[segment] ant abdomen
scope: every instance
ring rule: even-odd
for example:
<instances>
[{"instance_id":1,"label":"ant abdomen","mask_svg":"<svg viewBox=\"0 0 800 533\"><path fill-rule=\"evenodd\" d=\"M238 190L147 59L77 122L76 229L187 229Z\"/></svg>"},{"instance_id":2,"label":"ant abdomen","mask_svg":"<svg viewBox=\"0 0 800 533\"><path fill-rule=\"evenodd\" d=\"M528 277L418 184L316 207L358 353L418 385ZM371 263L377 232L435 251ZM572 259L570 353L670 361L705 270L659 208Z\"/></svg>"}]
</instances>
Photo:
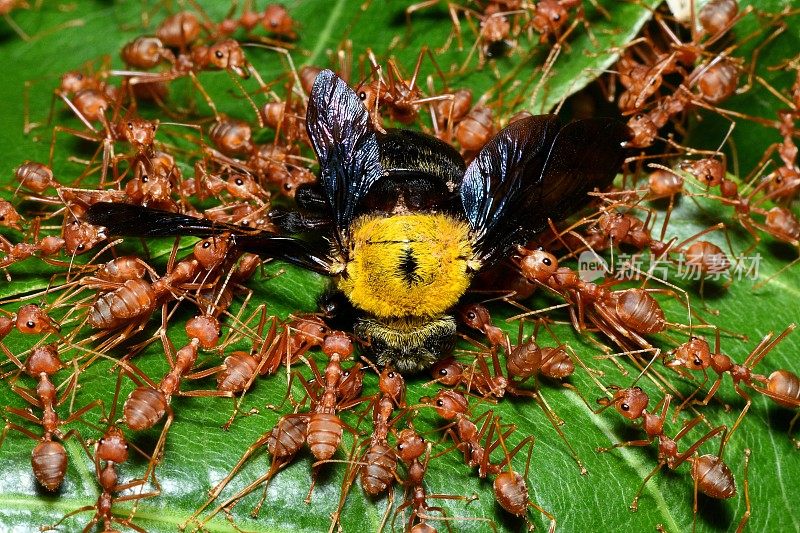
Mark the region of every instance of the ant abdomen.
<instances>
[{"instance_id":1,"label":"ant abdomen","mask_svg":"<svg viewBox=\"0 0 800 533\"><path fill-rule=\"evenodd\" d=\"M662 331L666 325L663 311L657 301L643 289L631 289L620 292L616 304L616 313L624 324L633 331L644 334L656 333Z\"/></svg>"},{"instance_id":2,"label":"ant abdomen","mask_svg":"<svg viewBox=\"0 0 800 533\"><path fill-rule=\"evenodd\" d=\"M145 263L140 259L134 256L122 256L107 262L103 266L96 274L96 277L106 281L122 283L129 280L138 279L143 278L147 271Z\"/></svg>"},{"instance_id":3,"label":"ant abdomen","mask_svg":"<svg viewBox=\"0 0 800 533\"><path fill-rule=\"evenodd\" d=\"M720 458L714 455L707 454L699 457L692 462L691 474L696 483L699 491L708 496L717 499L725 499L730 498L736 494L736 490L735 481L730 469Z\"/></svg>"},{"instance_id":4,"label":"ant abdomen","mask_svg":"<svg viewBox=\"0 0 800 533\"><path fill-rule=\"evenodd\" d=\"M528 499L527 487L523 477L519 474L513 471L504 471L497 475L493 483L495 496L497 503L505 510L511 514L517 516L523 516L527 513Z\"/></svg>"},{"instance_id":5,"label":"ant abdomen","mask_svg":"<svg viewBox=\"0 0 800 533\"><path fill-rule=\"evenodd\" d=\"M117 326L122 321L146 314L154 308L156 303L156 295L149 283L141 279L133 279L125 282L122 286L110 293L101 295L93 305L89 313L88 320L90 325L98 329L109 329Z\"/></svg>"},{"instance_id":6,"label":"ant abdomen","mask_svg":"<svg viewBox=\"0 0 800 533\"><path fill-rule=\"evenodd\" d=\"M384 440L371 445L364 456L365 465L360 472L362 487L367 494L374 497L385 492L391 485L395 478L395 473L397 466L397 460L395 452Z\"/></svg>"},{"instance_id":7,"label":"ant abdomen","mask_svg":"<svg viewBox=\"0 0 800 533\"><path fill-rule=\"evenodd\" d=\"M130 394L123 407L123 418L127 426L134 431L139 431L148 429L154 426L164 415L168 406L167 400L163 392L149 387L145 386L134 389Z\"/></svg>"},{"instance_id":8,"label":"ant abdomen","mask_svg":"<svg viewBox=\"0 0 800 533\"><path fill-rule=\"evenodd\" d=\"M772 372L768 378L767 385L769 392L774 394L773 400L780 405L789 408L796 408L800 402L800 378L792 372L783 369ZM775 396L779 396L787 398L785 401Z\"/></svg>"},{"instance_id":9,"label":"ant abdomen","mask_svg":"<svg viewBox=\"0 0 800 533\"><path fill-rule=\"evenodd\" d=\"M283 460L294 456L306 440L309 423L309 416L300 415L296 416L283 416L273 428L270 433L267 440L267 447L269 452L275 460Z\"/></svg>"},{"instance_id":10,"label":"ant abdomen","mask_svg":"<svg viewBox=\"0 0 800 533\"><path fill-rule=\"evenodd\" d=\"M217 374L217 390L236 393L243 391L252 377L258 369L258 361L251 355L245 352L237 351L230 354L224 361L224 369Z\"/></svg>"},{"instance_id":11,"label":"ant abdomen","mask_svg":"<svg viewBox=\"0 0 800 533\"><path fill-rule=\"evenodd\" d=\"M59 442L48 440L44 440L38 444L32 451L31 462L33 473L40 484L46 489L50 491L56 491L61 485L66 474L67 466L67 454L63 445Z\"/></svg>"},{"instance_id":12,"label":"ant abdomen","mask_svg":"<svg viewBox=\"0 0 800 533\"><path fill-rule=\"evenodd\" d=\"M568 377L574 372L575 367L569 355L563 348L551 347L545 347L541 349L541 366L540 373L548 378L561 379Z\"/></svg>"},{"instance_id":13,"label":"ant abdomen","mask_svg":"<svg viewBox=\"0 0 800 533\"><path fill-rule=\"evenodd\" d=\"M508 355L506 362L508 374L519 379L526 379L540 371L542 367L542 361L543 351L538 346L534 340L530 340L513 348Z\"/></svg>"},{"instance_id":14,"label":"ant abdomen","mask_svg":"<svg viewBox=\"0 0 800 533\"><path fill-rule=\"evenodd\" d=\"M326 460L333 456L341 441L343 430L343 423L337 415L330 413L313 413L308 424L307 442L312 453L317 460Z\"/></svg>"},{"instance_id":15,"label":"ant abdomen","mask_svg":"<svg viewBox=\"0 0 800 533\"><path fill-rule=\"evenodd\" d=\"M438 530L426 522L421 522L416 524L410 528L409 533L437 533Z\"/></svg>"}]
</instances>

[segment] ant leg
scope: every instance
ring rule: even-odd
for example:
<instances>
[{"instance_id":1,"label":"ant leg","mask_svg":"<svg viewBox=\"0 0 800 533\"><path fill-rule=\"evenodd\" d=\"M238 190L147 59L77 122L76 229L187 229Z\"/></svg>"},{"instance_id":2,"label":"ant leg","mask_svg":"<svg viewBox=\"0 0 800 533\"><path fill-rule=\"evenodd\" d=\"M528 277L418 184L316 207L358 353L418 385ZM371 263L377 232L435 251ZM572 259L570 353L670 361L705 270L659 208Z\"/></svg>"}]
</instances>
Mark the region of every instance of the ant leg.
<instances>
[{"instance_id":1,"label":"ant leg","mask_svg":"<svg viewBox=\"0 0 800 533\"><path fill-rule=\"evenodd\" d=\"M588 472L579 457L576 451L567 438L560 426L563 423L552 410L541 395L537 392L529 391L542 409L551 424L561 439L567 446L570 450L570 454L577 464L579 468L581 475L586 475Z\"/></svg>"},{"instance_id":2,"label":"ant leg","mask_svg":"<svg viewBox=\"0 0 800 533\"><path fill-rule=\"evenodd\" d=\"M600 447L596 448L596 451L602 453L610 451L616 448L627 447L640 447L649 446L652 442L652 440L647 440L642 439L638 440L626 441L616 443L609 447Z\"/></svg>"},{"instance_id":3,"label":"ant leg","mask_svg":"<svg viewBox=\"0 0 800 533\"><path fill-rule=\"evenodd\" d=\"M73 510L66 514L60 519L56 522L50 525L46 525L41 527L41 531L56 530L59 525L69 518L75 515L91 510L96 510L96 504L92 505L86 505ZM98 522L98 517L99 516L95 515L86 527L89 528Z\"/></svg>"},{"instance_id":4,"label":"ant leg","mask_svg":"<svg viewBox=\"0 0 800 533\"><path fill-rule=\"evenodd\" d=\"M800 417L800 412L798 412L793 418L790 423L789 426L788 434L790 438L794 430L794 428L797 422ZM795 445L799 450L800 448L800 440L796 439L792 439Z\"/></svg>"},{"instance_id":5,"label":"ant leg","mask_svg":"<svg viewBox=\"0 0 800 533\"><path fill-rule=\"evenodd\" d=\"M678 418L679 414L682 410L688 406L693 405L699 402L692 402L693 399L698 392L702 390L705 385L708 381L708 376L707 369L703 369L704 378L702 382L675 410L673 414L672 421L675 422Z\"/></svg>"},{"instance_id":6,"label":"ant leg","mask_svg":"<svg viewBox=\"0 0 800 533\"><path fill-rule=\"evenodd\" d=\"M1 448L4 441L9 430L14 430L27 436L36 441L40 440L41 436L34 433L27 429L12 423L7 420L0 436L0 446Z\"/></svg>"},{"instance_id":7,"label":"ant leg","mask_svg":"<svg viewBox=\"0 0 800 533\"><path fill-rule=\"evenodd\" d=\"M745 405L731 429L725 438L724 441L725 443L736 430L744 418L750 407L752 403L751 397L736 383L734 385L734 389L740 396L746 400L746 404Z\"/></svg>"},{"instance_id":8,"label":"ant leg","mask_svg":"<svg viewBox=\"0 0 800 533\"><path fill-rule=\"evenodd\" d=\"M737 527L736 533L742 533L742 532L751 515L751 505L749 491L749 482L748 475L749 463L751 451L748 447L744 451L745 458L744 467L744 478L743 482L744 488L745 503L746 509Z\"/></svg>"},{"instance_id":9,"label":"ant leg","mask_svg":"<svg viewBox=\"0 0 800 533\"><path fill-rule=\"evenodd\" d=\"M648 481L654 476L662 469L665 464L664 461L660 461L656 467L645 477L636 494L632 502L629 507L633 511L638 511L638 501Z\"/></svg>"},{"instance_id":10,"label":"ant leg","mask_svg":"<svg viewBox=\"0 0 800 533\"><path fill-rule=\"evenodd\" d=\"M167 418L152 453L151 459L148 464L148 467L142 479L146 479L155 474L155 468L162 458L167 435L174 419L174 413L171 406L167 405Z\"/></svg>"}]
</instances>

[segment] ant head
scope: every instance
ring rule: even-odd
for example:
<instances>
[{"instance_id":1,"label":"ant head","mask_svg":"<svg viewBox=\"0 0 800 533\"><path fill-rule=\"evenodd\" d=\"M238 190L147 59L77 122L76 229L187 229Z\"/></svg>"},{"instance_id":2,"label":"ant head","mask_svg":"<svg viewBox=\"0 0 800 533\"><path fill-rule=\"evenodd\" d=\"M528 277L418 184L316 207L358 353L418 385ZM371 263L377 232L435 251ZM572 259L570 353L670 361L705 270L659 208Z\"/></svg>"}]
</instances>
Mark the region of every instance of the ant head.
<instances>
[{"instance_id":1,"label":"ant head","mask_svg":"<svg viewBox=\"0 0 800 533\"><path fill-rule=\"evenodd\" d=\"M399 457L406 463L417 459L425 453L426 444L424 439L412 429L407 428L400 431L397 437L397 449Z\"/></svg>"},{"instance_id":2,"label":"ant head","mask_svg":"<svg viewBox=\"0 0 800 533\"><path fill-rule=\"evenodd\" d=\"M356 398L362 393L364 374L363 369L358 363L348 368L343 370L342 376L338 388L341 399L345 401Z\"/></svg>"},{"instance_id":3,"label":"ant head","mask_svg":"<svg viewBox=\"0 0 800 533\"><path fill-rule=\"evenodd\" d=\"M693 370L702 370L708 368L711 364L712 360L711 351L707 341L701 338L693 336L690 340L676 348L675 353L675 358L667 363L667 367L676 367L681 366Z\"/></svg>"},{"instance_id":4,"label":"ant head","mask_svg":"<svg viewBox=\"0 0 800 533\"><path fill-rule=\"evenodd\" d=\"M432 375L436 382L449 386L454 386L460 383L463 372L463 365L451 357L449 357L436 363L432 368Z\"/></svg>"},{"instance_id":5,"label":"ant head","mask_svg":"<svg viewBox=\"0 0 800 533\"><path fill-rule=\"evenodd\" d=\"M554 255L539 249L531 251L520 248L518 250L521 254L520 267L523 274L528 280L544 283L555 273L558 268L558 261Z\"/></svg>"},{"instance_id":6,"label":"ant head","mask_svg":"<svg viewBox=\"0 0 800 533\"><path fill-rule=\"evenodd\" d=\"M491 318L488 310L482 304L476 303L465 305L459 308L458 313L459 316L468 327L481 331L487 326L491 324Z\"/></svg>"},{"instance_id":7,"label":"ant head","mask_svg":"<svg viewBox=\"0 0 800 533\"><path fill-rule=\"evenodd\" d=\"M85 79L82 73L78 71L69 71L62 75L60 83L60 88L63 93L75 93L85 87Z\"/></svg>"},{"instance_id":8,"label":"ant head","mask_svg":"<svg viewBox=\"0 0 800 533\"><path fill-rule=\"evenodd\" d=\"M633 420L639 418L646 408L649 402L649 397L640 387L636 386L630 388L618 390L615 394L613 400L614 406L623 417Z\"/></svg>"},{"instance_id":9,"label":"ant head","mask_svg":"<svg viewBox=\"0 0 800 533\"><path fill-rule=\"evenodd\" d=\"M297 340L300 344L314 346L321 346L328 335L332 334L330 330L324 322L318 316L307 316L309 317L295 318L287 328L292 330L292 338Z\"/></svg>"},{"instance_id":10,"label":"ant head","mask_svg":"<svg viewBox=\"0 0 800 533\"><path fill-rule=\"evenodd\" d=\"M185 328L186 333L190 339L197 339L201 347L206 349L213 348L217 343L221 334L221 330L219 322L214 316L202 314L194 317L187 321Z\"/></svg>"},{"instance_id":11,"label":"ant head","mask_svg":"<svg viewBox=\"0 0 800 533\"><path fill-rule=\"evenodd\" d=\"M36 304L28 304L19 308L16 317L16 326L19 331L24 334L55 333L61 329L47 314L43 309Z\"/></svg>"},{"instance_id":12,"label":"ant head","mask_svg":"<svg viewBox=\"0 0 800 533\"><path fill-rule=\"evenodd\" d=\"M210 270L222 261L226 256L229 246L229 235L225 234L221 234L207 238L198 242L193 249L194 256L204 269Z\"/></svg>"},{"instance_id":13,"label":"ant head","mask_svg":"<svg viewBox=\"0 0 800 533\"><path fill-rule=\"evenodd\" d=\"M403 377L396 371L390 368L386 368L380 373L379 383L379 387L382 393L388 395L396 404L401 402L405 392L405 382Z\"/></svg>"},{"instance_id":14,"label":"ant head","mask_svg":"<svg viewBox=\"0 0 800 533\"><path fill-rule=\"evenodd\" d=\"M232 39L228 39L217 43L209 47L207 56L210 63L219 69L226 70L230 69L239 76L243 78L249 77L249 73L246 69L247 63L245 59L244 54L238 42Z\"/></svg>"},{"instance_id":15,"label":"ant head","mask_svg":"<svg viewBox=\"0 0 800 533\"><path fill-rule=\"evenodd\" d=\"M286 34L292 31L293 20L291 18L288 11L282 4L272 3L265 8L263 15L263 26L268 31L279 34Z\"/></svg>"},{"instance_id":16,"label":"ant head","mask_svg":"<svg viewBox=\"0 0 800 533\"><path fill-rule=\"evenodd\" d=\"M344 332L338 331L334 331L324 338L322 348L323 352L329 357L331 357L335 354L337 354L341 357L347 357L353 354L353 345L352 341Z\"/></svg>"},{"instance_id":17,"label":"ant head","mask_svg":"<svg viewBox=\"0 0 800 533\"><path fill-rule=\"evenodd\" d=\"M448 420L452 420L460 415L468 413L468 403L466 397L462 394L453 390L443 389L438 392L434 398L433 403L435 409L440 416Z\"/></svg>"},{"instance_id":18,"label":"ant head","mask_svg":"<svg viewBox=\"0 0 800 533\"><path fill-rule=\"evenodd\" d=\"M95 226L72 219L72 221L65 224L62 235L65 242L65 248L69 255L81 254L88 251L104 237L100 231Z\"/></svg>"},{"instance_id":19,"label":"ant head","mask_svg":"<svg viewBox=\"0 0 800 533\"><path fill-rule=\"evenodd\" d=\"M42 374L51 375L55 373L63 367L55 344L48 344L33 349L25 364L25 372L32 377L37 377Z\"/></svg>"},{"instance_id":20,"label":"ant head","mask_svg":"<svg viewBox=\"0 0 800 533\"><path fill-rule=\"evenodd\" d=\"M122 432L119 428L113 426L106 431L102 438L98 441L96 454L99 460L110 461L117 463L122 463L128 460L128 445Z\"/></svg>"},{"instance_id":21,"label":"ant head","mask_svg":"<svg viewBox=\"0 0 800 533\"><path fill-rule=\"evenodd\" d=\"M10 202L4 200L0 200L0 226L10 227L16 229L21 229L19 222L24 219L18 213Z\"/></svg>"},{"instance_id":22,"label":"ant head","mask_svg":"<svg viewBox=\"0 0 800 533\"><path fill-rule=\"evenodd\" d=\"M132 117L122 123L122 132L126 140L138 150L152 146L154 142L154 137L159 125L159 120L151 121L136 117Z\"/></svg>"}]
</instances>

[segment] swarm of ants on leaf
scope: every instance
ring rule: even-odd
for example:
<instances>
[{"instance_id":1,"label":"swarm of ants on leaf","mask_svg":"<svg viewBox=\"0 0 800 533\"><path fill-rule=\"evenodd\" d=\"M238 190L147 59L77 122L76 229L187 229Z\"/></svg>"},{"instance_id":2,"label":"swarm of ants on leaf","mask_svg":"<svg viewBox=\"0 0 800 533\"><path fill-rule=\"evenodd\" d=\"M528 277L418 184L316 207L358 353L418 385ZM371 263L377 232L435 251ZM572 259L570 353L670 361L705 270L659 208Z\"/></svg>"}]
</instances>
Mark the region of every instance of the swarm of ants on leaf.
<instances>
[{"instance_id":1,"label":"swarm of ants on leaf","mask_svg":"<svg viewBox=\"0 0 800 533\"><path fill-rule=\"evenodd\" d=\"M247 0L224 6L191 1L135 6L101 58L35 79L19 67L20 141L0 202L0 352L3 408L0 457L18 479L0 484L5 529L113 531L309 529L429 532L649 528L668 531L797 527L791 511L772 511L761 493L770 464L780 472L800 446L796 430L800 397L792 292L800 259L799 182L795 123L800 109L800 59L784 52L800 9L712 0L682 9L644 0L624 6L581 0L429 0L391 8L372 1L321 18L309 1L286 6ZM34 20L49 7L30 2L0 2L8 50L54 44L82 26L100 28L88 12L63 10L56 26L35 29ZM769 115L746 103L754 96L770 100ZM765 450L766 436L789 457Z\"/></svg>"}]
</instances>

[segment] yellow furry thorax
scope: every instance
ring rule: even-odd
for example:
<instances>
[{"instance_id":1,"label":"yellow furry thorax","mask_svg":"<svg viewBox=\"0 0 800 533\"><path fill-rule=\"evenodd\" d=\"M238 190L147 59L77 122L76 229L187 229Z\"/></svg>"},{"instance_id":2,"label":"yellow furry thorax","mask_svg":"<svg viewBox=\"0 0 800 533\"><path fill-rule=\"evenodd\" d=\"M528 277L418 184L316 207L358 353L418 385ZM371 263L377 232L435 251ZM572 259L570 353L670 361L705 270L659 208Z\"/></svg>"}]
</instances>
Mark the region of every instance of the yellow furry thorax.
<instances>
[{"instance_id":1,"label":"yellow furry thorax","mask_svg":"<svg viewBox=\"0 0 800 533\"><path fill-rule=\"evenodd\" d=\"M454 305L469 287L474 260L467 223L444 214L412 213L387 216L364 215L351 225L350 259L336 283L354 306L377 317L388 318L438 316Z\"/></svg>"}]
</instances>

